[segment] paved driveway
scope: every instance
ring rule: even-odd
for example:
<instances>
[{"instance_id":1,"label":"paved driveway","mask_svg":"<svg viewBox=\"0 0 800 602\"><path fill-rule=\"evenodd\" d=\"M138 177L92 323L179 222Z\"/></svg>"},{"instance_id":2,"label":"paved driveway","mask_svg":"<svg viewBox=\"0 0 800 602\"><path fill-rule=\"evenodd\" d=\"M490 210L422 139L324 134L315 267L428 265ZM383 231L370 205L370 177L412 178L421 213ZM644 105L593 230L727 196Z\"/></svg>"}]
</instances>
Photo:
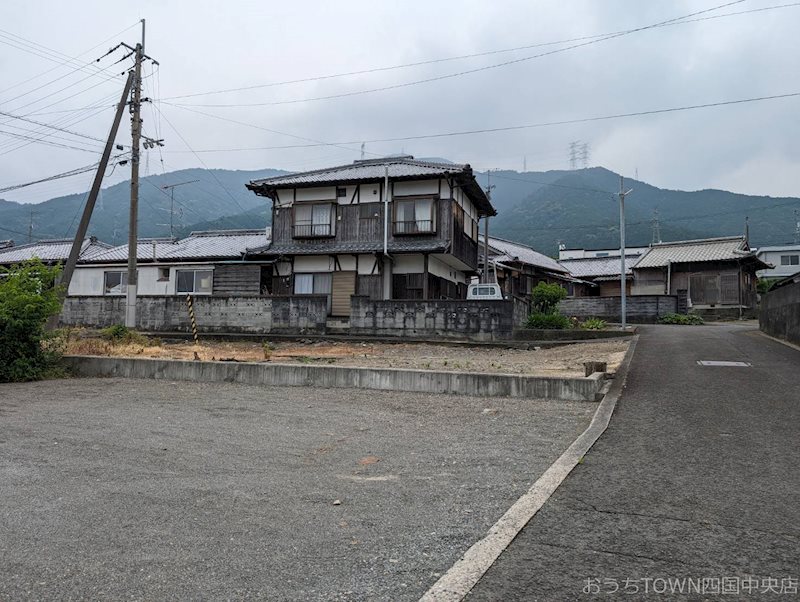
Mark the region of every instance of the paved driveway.
<instances>
[{"instance_id":1,"label":"paved driveway","mask_svg":"<svg viewBox=\"0 0 800 602\"><path fill-rule=\"evenodd\" d=\"M800 566L800 352L764 337L751 326L712 325L701 327L657 326L643 327L626 385L608 431L474 588L468 600L713 599L797 599ZM704 579L706 594L688 594L685 578ZM698 360L749 362L751 367L699 366ZM684 594L673 593L673 586L655 579L673 579L676 589L683 579Z\"/></svg>"},{"instance_id":2,"label":"paved driveway","mask_svg":"<svg viewBox=\"0 0 800 602\"><path fill-rule=\"evenodd\" d=\"M302 599L415 600L533 483L586 426L597 404L466 398L341 389L273 388L113 379L79 379L0 386L0 599Z\"/></svg>"}]
</instances>

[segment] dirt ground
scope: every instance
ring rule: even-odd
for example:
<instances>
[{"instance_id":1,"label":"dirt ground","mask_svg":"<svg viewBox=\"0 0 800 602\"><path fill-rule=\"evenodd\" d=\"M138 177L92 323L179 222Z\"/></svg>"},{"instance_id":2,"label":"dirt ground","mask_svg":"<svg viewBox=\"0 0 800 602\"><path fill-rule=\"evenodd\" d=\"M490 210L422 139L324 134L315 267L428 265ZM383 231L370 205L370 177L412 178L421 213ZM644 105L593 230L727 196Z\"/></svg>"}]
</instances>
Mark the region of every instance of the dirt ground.
<instances>
[{"instance_id":1,"label":"dirt ground","mask_svg":"<svg viewBox=\"0 0 800 602\"><path fill-rule=\"evenodd\" d=\"M229 342L202 340L198 346L190 342L171 342L145 338L139 343L115 344L84 334L79 336L71 336L65 353L79 355L109 355L113 356L211 360L231 360L248 362L313 363L352 367L396 368L445 371L463 371L489 373L584 376L584 361L606 361L610 372L616 371L628 348L628 341L596 341L538 350L524 350L482 346L425 344L419 343L299 342L271 341L259 342Z\"/></svg>"}]
</instances>

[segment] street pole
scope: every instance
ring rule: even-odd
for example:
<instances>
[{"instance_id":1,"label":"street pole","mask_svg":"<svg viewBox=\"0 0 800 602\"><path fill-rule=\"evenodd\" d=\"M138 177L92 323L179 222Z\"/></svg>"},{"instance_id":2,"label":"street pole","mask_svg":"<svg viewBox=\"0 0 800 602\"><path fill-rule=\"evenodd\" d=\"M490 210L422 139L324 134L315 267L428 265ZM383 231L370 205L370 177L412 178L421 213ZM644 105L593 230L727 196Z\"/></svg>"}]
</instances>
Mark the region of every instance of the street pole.
<instances>
[{"instance_id":1,"label":"street pole","mask_svg":"<svg viewBox=\"0 0 800 602\"><path fill-rule=\"evenodd\" d=\"M624 189L624 177L620 175L620 190L619 194L620 206L620 247L621 269L620 279L621 293L621 327L623 331L627 328L626 305L626 273L625 250L625 211L624 209L625 197L633 191L633 188L626 192Z\"/></svg>"},{"instance_id":2,"label":"street pole","mask_svg":"<svg viewBox=\"0 0 800 602\"><path fill-rule=\"evenodd\" d=\"M141 70L144 54L145 32L145 20L142 18L142 42L135 47L135 63L133 97L131 102L132 120L132 150L129 224L128 257L126 302L125 325L130 328L136 328L136 305L138 278L137 273L138 204L141 124Z\"/></svg>"},{"instance_id":3,"label":"street pole","mask_svg":"<svg viewBox=\"0 0 800 602\"><path fill-rule=\"evenodd\" d=\"M484 254L483 277L483 282L488 284L489 280L488 262L489 264L488 252L489 242L489 216L487 212L484 224ZM490 182L491 170L487 168L487 183L486 196L491 204L491 194L493 187Z\"/></svg>"}]
</instances>

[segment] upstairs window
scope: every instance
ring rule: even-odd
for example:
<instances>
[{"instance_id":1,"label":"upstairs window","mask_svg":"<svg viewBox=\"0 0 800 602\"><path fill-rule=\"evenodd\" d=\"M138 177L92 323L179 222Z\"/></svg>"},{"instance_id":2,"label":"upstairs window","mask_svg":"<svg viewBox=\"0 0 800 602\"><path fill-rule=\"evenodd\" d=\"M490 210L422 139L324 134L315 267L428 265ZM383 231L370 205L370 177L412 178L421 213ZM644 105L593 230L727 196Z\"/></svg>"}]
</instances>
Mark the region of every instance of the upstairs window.
<instances>
[{"instance_id":1,"label":"upstairs window","mask_svg":"<svg viewBox=\"0 0 800 602\"><path fill-rule=\"evenodd\" d=\"M213 283L213 270L177 270L176 274L177 276L176 293L181 294L211 294Z\"/></svg>"},{"instance_id":2,"label":"upstairs window","mask_svg":"<svg viewBox=\"0 0 800 602\"><path fill-rule=\"evenodd\" d=\"M800 265L800 255L781 255L781 265Z\"/></svg>"},{"instance_id":3,"label":"upstairs window","mask_svg":"<svg viewBox=\"0 0 800 602\"><path fill-rule=\"evenodd\" d=\"M434 210L435 204L433 198L425 198L421 199L414 199L398 200L394 201L394 208L395 212L394 219L394 235L401 235L427 234L435 232Z\"/></svg>"},{"instance_id":4,"label":"upstairs window","mask_svg":"<svg viewBox=\"0 0 800 602\"><path fill-rule=\"evenodd\" d=\"M335 235L335 230L334 226L335 222L335 206L331 203L305 203L294 205L294 216L293 237L300 238L331 237Z\"/></svg>"}]
</instances>

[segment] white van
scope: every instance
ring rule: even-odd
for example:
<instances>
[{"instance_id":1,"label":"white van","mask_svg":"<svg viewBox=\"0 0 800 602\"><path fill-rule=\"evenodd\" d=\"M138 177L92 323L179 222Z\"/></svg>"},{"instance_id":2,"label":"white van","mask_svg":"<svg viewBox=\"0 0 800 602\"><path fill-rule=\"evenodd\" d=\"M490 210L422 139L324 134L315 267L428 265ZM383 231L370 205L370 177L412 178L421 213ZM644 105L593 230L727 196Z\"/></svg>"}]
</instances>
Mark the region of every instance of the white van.
<instances>
[{"instance_id":1,"label":"white van","mask_svg":"<svg viewBox=\"0 0 800 602\"><path fill-rule=\"evenodd\" d=\"M503 300L504 298L500 285L495 283L477 283L468 285L467 298L469 300Z\"/></svg>"}]
</instances>

